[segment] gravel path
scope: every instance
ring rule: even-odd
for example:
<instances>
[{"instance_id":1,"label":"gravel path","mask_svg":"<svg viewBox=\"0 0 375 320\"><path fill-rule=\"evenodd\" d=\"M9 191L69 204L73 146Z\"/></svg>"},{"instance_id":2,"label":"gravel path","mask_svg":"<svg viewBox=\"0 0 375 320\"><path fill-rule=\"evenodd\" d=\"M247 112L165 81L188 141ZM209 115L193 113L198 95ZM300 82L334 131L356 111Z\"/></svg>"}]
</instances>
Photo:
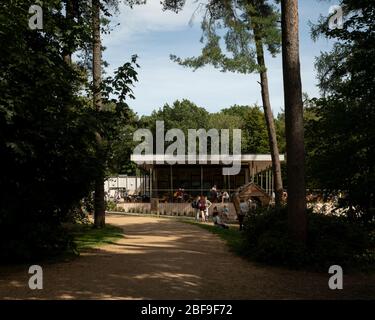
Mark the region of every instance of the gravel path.
<instances>
[{"instance_id":1,"label":"gravel path","mask_svg":"<svg viewBox=\"0 0 375 320\"><path fill-rule=\"evenodd\" d=\"M7 268L0 268L0 299L326 299L375 298L375 275L366 275L344 276L344 289L333 291L328 289L328 274L322 274L291 271L278 268L260 266L244 260L230 253L224 242L216 236L196 226L179 222L172 219L159 219L147 217L123 216L108 216L107 222L122 227L124 231L124 237L117 242L95 249L89 250L73 261L43 265L44 275L44 290L30 290L27 285L28 281L27 267Z\"/></svg>"}]
</instances>

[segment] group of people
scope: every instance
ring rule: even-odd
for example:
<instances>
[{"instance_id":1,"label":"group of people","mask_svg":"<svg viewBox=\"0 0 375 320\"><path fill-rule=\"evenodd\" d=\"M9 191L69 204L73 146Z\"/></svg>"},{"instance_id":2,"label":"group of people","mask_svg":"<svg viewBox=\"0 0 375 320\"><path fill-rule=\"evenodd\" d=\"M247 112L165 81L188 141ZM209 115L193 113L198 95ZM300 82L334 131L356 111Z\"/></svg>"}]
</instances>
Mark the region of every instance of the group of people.
<instances>
[{"instance_id":1,"label":"group of people","mask_svg":"<svg viewBox=\"0 0 375 320\"><path fill-rule=\"evenodd\" d=\"M208 200L206 196L200 195L202 196L197 196L195 200L192 202L192 206L195 210L195 220L198 221L208 222L209 218L209 209L212 205L212 201ZM222 223L220 215L217 206L213 207L213 211L212 215L214 224L216 225L227 229L229 227L223 223ZM223 213L226 217L228 220L229 216L229 210L228 208L225 204L223 208Z\"/></svg>"},{"instance_id":2,"label":"group of people","mask_svg":"<svg viewBox=\"0 0 375 320\"><path fill-rule=\"evenodd\" d=\"M209 200L208 200L206 196L201 195L196 197L191 204L193 209L195 210L195 217L196 221L199 221L201 216L201 221L207 222L208 221L209 213L209 209L213 203Z\"/></svg>"},{"instance_id":3,"label":"group of people","mask_svg":"<svg viewBox=\"0 0 375 320\"><path fill-rule=\"evenodd\" d=\"M186 197L188 196L185 192L184 188L179 188L173 195L174 200L179 203L185 202L186 201Z\"/></svg>"},{"instance_id":4,"label":"group of people","mask_svg":"<svg viewBox=\"0 0 375 320\"><path fill-rule=\"evenodd\" d=\"M224 190L225 191L221 191L217 189L216 185L214 185L210 190L210 198L212 202L229 202L230 197L228 192Z\"/></svg>"}]
</instances>

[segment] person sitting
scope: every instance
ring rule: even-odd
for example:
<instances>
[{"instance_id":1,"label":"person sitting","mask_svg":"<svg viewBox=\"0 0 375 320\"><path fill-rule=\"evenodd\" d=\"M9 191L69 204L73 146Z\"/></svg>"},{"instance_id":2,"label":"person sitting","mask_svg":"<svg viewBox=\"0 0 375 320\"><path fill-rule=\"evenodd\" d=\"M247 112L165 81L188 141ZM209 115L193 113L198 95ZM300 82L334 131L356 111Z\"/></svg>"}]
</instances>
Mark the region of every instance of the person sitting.
<instances>
[{"instance_id":1,"label":"person sitting","mask_svg":"<svg viewBox=\"0 0 375 320\"><path fill-rule=\"evenodd\" d=\"M229 202L229 199L230 197L227 191L224 191L222 194L222 202Z\"/></svg>"},{"instance_id":2,"label":"person sitting","mask_svg":"<svg viewBox=\"0 0 375 320\"><path fill-rule=\"evenodd\" d=\"M210 208L212 204L210 200L207 199L207 197L205 197L205 213L204 211L205 217L205 221L208 222L209 218L209 208Z\"/></svg>"},{"instance_id":3,"label":"person sitting","mask_svg":"<svg viewBox=\"0 0 375 320\"><path fill-rule=\"evenodd\" d=\"M177 197L177 202L179 202L179 203L183 202L184 190L181 188L180 187L176 193Z\"/></svg>"},{"instance_id":4,"label":"person sitting","mask_svg":"<svg viewBox=\"0 0 375 320\"><path fill-rule=\"evenodd\" d=\"M214 207L213 212L213 219L214 225L225 229L229 229L229 227L225 224L221 222L221 221L217 207Z\"/></svg>"}]
</instances>

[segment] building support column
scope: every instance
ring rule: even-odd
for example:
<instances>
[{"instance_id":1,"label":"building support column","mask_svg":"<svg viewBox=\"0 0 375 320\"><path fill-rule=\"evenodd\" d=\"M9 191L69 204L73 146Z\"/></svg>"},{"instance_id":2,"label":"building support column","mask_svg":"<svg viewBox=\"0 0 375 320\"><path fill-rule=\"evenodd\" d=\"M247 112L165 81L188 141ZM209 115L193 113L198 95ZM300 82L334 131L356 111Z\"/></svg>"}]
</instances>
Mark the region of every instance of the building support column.
<instances>
[{"instance_id":1,"label":"building support column","mask_svg":"<svg viewBox=\"0 0 375 320\"><path fill-rule=\"evenodd\" d=\"M249 163L249 165L246 169L245 167L245 184L247 184L251 181L249 181L249 177L251 176L251 168Z\"/></svg>"},{"instance_id":2,"label":"building support column","mask_svg":"<svg viewBox=\"0 0 375 320\"><path fill-rule=\"evenodd\" d=\"M173 198L174 193L173 188L173 172L172 165L170 165L170 187L171 201L173 204L174 200L174 196Z\"/></svg>"},{"instance_id":3,"label":"building support column","mask_svg":"<svg viewBox=\"0 0 375 320\"><path fill-rule=\"evenodd\" d=\"M251 182L254 183L255 170L254 163L253 161L252 163L252 167L251 178Z\"/></svg>"},{"instance_id":4,"label":"building support column","mask_svg":"<svg viewBox=\"0 0 375 320\"><path fill-rule=\"evenodd\" d=\"M150 168L150 201L152 198L152 168Z\"/></svg>"},{"instance_id":5,"label":"building support column","mask_svg":"<svg viewBox=\"0 0 375 320\"><path fill-rule=\"evenodd\" d=\"M203 166L201 165L200 167L201 171L200 169L201 173L200 175L201 177L201 184L200 182L201 190L201 195L203 195Z\"/></svg>"}]
</instances>

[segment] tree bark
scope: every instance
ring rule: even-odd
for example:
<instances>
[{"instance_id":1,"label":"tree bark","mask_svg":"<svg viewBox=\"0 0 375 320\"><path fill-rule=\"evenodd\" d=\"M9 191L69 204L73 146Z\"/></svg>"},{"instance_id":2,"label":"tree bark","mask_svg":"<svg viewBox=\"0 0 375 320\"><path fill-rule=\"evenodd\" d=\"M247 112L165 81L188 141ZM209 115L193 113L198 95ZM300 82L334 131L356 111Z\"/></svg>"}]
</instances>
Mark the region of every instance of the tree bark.
<instances>
[{"instance_id":1,"label":"tree bark","mask_svg":"<svg viewBox=\"0 0 375 320\"><path fill-rule=\"evenodd\" d=\"M305 163L304 135L303 114L302 89L300 72L298 22L298 0L281 0L282 24L282 51L283 71L285 114L286 139L287 157L288 199L288 214L289 226L292 236L298 241L305 243L307 236L306 194L305 183Z\"/></svg>"},{"instance_id":2,"label":"tree bark","mask_svg":"<svg viewBox=\"0 0 375 320\"><path fill-rule=\"evenodd\" d=\"M275 202L276 208L280 208L282 199L283 191L280 160L279 157L279 152L274 121L274 119L270 102L269 93L267 70L265 64L264 55L263 44L261 40L258 35L257 29L255 26L254 32L257 56L257 62L261 69L260 74L261 93L265 118L267 129L272 162L272 167L274 183L275 193Z\"/></svg>"},{"instance_id":3,"label":"tree bark","mask_svg":"<svg viewBox=\"0 0 375 320\"><path fill-rule=\"evenodd\" d=\"M98 111L102 110L101 80L101 46L100 23L100 0L92 0L92 18L93 40L93 107ZM104 178L101 173L95 181L95 198L94 223L95 227L100 228L105 226L105 213L104 190ZM97 133L97 156L99 161L103 161L102 157L103 151L102 139L100 133ZM100 172L102 172L102 168L100 168Z\"/></svg>"}]
</instances>

